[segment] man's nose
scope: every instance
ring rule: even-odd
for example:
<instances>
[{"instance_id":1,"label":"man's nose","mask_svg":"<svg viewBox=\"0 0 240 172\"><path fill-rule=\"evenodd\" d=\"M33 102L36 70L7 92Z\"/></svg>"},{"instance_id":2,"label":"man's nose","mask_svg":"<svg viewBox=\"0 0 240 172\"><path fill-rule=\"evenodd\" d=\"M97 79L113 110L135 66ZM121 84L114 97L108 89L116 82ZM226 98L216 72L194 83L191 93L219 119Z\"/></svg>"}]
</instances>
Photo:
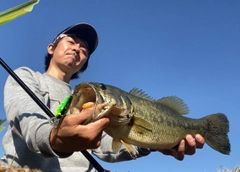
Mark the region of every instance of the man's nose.
<instances>
[{"instance_id":1,"label":"man's nose","mask_svg":"<svg viewBox=\"0 0 240 172\"><path fill-rule=\"evenodd\" d=\"M80 51L80 48L75 45L73 48L73 51L78 55Z\"/></svg>"}]
</instances>

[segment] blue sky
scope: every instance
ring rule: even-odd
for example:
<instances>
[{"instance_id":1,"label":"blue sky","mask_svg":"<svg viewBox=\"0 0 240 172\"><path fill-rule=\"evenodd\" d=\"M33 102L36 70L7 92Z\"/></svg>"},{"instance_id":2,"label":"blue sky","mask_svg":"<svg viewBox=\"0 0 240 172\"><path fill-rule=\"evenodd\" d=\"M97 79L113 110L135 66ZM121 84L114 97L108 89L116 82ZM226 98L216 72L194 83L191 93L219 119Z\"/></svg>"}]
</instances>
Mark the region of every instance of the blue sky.
<instances>
[{"instance_id":1,"label":"blue sky","mask_svg":"<svg viewBox=\"0 0 240 172\"><path fill-rule=\"evenodd\" d=\"M52 0L50 1L41 1L34 7L33 11L15 20L0 26L0 43L1 47L0 56L13 69L23 66L27 66L37 71L44 72L44 57L47 45L53 40L54 36L67 27L75 23L84 22L92 24L99 33L99 46L91 57L89 67L78 80L71 82L72 87L84 81L94 81L114 85L126 91L134 87L138 87L155 99L165 96L176 95L183 99L188 104L190 111L187 117L198 118L214 113L221 112L226 114L230 122L230 129L229 136L232 150L229 156L221 154L210 148L207 144L193 156L186 156L183 161L178 161L171 157L156 152L146 157L131 161L111 164L97 159L102 166L114 172L165 171L189 171L210 172L225 168L232 169L240 164L240 131L239 127L240 117L239 113L240 81L239 77L240 69L240 0L225 1L221 0L201 1L187 0L157 1L140 1L126 0L114 2L110 0L101 1L97 0L88 1L84 0ZM6 118L3 107L3 87L8 74L4 69L0 67L0 119ZM13 1L0 0L0 12L26 1L23 0ZM4 134L5 130L0 133L0 139ZM0 156L4 151L0 150Z\"/></svg>"}]
</instances>

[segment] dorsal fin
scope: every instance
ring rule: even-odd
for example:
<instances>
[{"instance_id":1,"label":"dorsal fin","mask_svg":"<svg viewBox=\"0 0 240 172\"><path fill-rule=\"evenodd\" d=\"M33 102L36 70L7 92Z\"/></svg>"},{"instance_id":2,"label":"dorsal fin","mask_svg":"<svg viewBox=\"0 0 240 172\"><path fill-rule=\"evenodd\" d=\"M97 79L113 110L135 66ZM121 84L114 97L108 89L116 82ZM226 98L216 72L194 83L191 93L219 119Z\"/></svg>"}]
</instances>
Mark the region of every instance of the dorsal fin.
<instances>
[{"instance_id":1,"label":"dorsal fin","mask_svg":"<svg viewBox=\"0 0 240 172\"><path fill-rule=\"evenodd\" d=\"M164 97L158 100L157 101L162 104L163 104L169 108L170 108L176 111L182 115L188 114L189 113L189 109L187 105L188 104L185 104L183 100L180 98L176 96L167 96L169 97Z\"/></svg>"},{"instance_id":2,"label":"dorsal fin","mask_svg":"<svg viewBox=\"0 0 240 172\"><path fill-rule=\"evenodd\" d=\"M131 94L139 97L142 98L149 100L151 100L152 102L153 98L148 95L141 90L137 88L132 88L134 89L131 89L129 93Z\"/></svg>"}]
</instances>

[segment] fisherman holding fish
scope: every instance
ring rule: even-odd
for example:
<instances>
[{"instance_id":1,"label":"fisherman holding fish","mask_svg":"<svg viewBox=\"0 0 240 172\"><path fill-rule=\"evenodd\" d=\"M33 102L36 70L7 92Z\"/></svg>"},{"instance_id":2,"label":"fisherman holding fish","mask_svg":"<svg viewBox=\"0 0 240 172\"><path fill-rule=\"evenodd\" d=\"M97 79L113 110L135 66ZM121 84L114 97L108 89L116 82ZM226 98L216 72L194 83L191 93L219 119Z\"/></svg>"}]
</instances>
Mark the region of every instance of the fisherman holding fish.
<instances>
[{"instance_id":1,"label":"fisherman holding fish","mask_svg":"<svg viewBox=\"0 0 240 172\"><path fill-rule=\"evenodd\" d=\"M6 133L3 138L2 143L5 153L0 162L0 164L19 166L27 166L33 169L39 169L43 171L96 171L88 160L81 154L77 151L87 150L90 153L107 162L116 162L134 159L123 146L115 153L113 153L112 146L112 137L105 133L104 130L110 122L110 118L104 117L85 125L84 122L91 116L94 106L90 106L81 110L77 113L65 115L57 126L53 125L49 122L51 117L47 116L43 111L15 81L12 77L8 77L4 90L4 106L8 123L8 128ZM88 63L90 56L95 50L98 44L98 36L96 31L91 25L84 23L79 23L67 28L57 35L47 48L47 54L45 57L45 66L46 72L42 74L27 67L21 67L15 70L16 73L23 81L50 110L54 113L60 104L68 95L72 94L72 89L69 83L72 79L78 78L78 75L87 69ZM197 148L202 148L204 144L204 139L201 135L197 134L195 136L187 135L185 139L180 141L178 145L173 149L169 150L163 149L158 151L166 155L170 155L174 157L178 160L183 160L185 155L193 155ZM156 150L134 146L137 158L145 156Z\"/></svg>"}]
</instances>

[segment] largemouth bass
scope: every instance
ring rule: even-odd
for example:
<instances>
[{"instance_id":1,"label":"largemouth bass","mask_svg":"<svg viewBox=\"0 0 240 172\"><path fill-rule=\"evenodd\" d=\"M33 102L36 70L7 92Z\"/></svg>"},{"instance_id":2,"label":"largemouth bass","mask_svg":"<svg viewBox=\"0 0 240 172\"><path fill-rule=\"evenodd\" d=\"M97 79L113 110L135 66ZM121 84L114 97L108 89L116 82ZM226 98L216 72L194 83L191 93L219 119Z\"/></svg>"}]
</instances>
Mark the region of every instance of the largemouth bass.
<instances>
[{"instance_id":1,"label":"largemouth bass","mask_svg":"<svg viewBox=\"0 0 240 172\"><path fill-rule=\"evenodd\" d=\"M185 138L186 134L190 134L194 137L197 133L204 137L207 144L215 150L223 154L230 154L230 144L228 136L229 128L229 122L225 114L219 113L206 116L200 119L194 119L183 116L189 112L188 106L183 102L183 100L175 96L164 97L158 100L153 99L142 91L136 88L132 89L129 93L113 86L100 83L93 83L81 83L75 87L70 108L70 113L79 113L88 102L93 102L95 107L92 116L84 123L88 123L104 117L108 117L110 122L104 131L113 138L112 147L113 151L117 152L123 144L133 158L137 157L133 145L145 148L156 149L173 149L179 142L181 140Z\"/></svg>"}]
</instances>

